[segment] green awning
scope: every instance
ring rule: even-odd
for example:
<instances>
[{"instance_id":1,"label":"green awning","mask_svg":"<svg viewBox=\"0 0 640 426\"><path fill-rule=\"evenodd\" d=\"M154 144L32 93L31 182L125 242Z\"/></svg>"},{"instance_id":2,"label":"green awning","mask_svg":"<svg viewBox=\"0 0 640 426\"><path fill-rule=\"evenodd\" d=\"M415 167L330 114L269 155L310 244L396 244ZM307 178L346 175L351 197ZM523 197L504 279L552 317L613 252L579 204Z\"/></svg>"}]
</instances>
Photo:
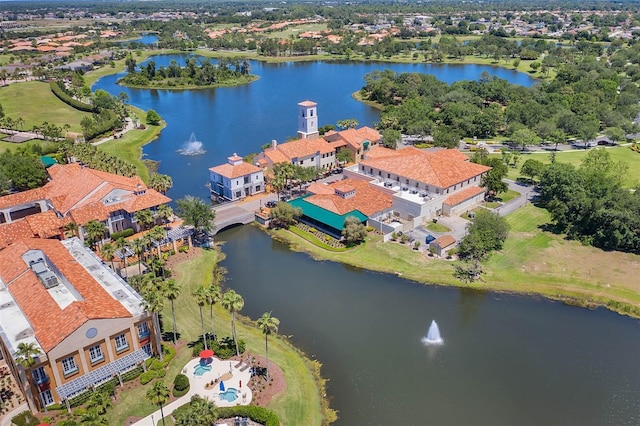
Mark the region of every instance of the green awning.
<instances>
[{"instance_id":1,"label":"green awning","mask_svg":"<svg viewBox=\"0 0 640 426\"><path fill-rule=\"evenodd\" d=\"M361 222L365 222L367 220L367 216L357 210L352 211L342 215L337 214L325 209L310 203L305 200L309 195L292 200L288 202L291 205L302 209L303 215L322 223L339 231L343 229L346 217L351 216L357 217Z\"/></svg>"},{"instance_id":2,"label":"green awning","mask_svg":"<svg viewBox=\"0 0 640 426\"><path fill-rule=\"evenodd\" d=\"M41 161L44 165L47 168L55 164L57 164L57 161L53 158L49 156L41 156L40 159Z\"/></svg>"}]
</instances>

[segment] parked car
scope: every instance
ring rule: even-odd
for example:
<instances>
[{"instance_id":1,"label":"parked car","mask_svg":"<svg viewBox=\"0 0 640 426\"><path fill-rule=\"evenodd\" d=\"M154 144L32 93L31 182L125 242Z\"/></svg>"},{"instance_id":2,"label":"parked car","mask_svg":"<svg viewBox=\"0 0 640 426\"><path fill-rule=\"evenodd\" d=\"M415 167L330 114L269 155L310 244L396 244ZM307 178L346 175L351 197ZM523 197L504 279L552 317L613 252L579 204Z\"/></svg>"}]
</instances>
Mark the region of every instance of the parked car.
<instances>
[{"instance_id":1,"label":"parked car","mask_svg":"<svg viewBox=\"0 0 640 426\"><path fill-rule=\"evenodd\" d=\"M276 201L271 200L266 202L266 207L271 208L277 207L275 206L277 205Z\"/></svg>"}]
</instances>

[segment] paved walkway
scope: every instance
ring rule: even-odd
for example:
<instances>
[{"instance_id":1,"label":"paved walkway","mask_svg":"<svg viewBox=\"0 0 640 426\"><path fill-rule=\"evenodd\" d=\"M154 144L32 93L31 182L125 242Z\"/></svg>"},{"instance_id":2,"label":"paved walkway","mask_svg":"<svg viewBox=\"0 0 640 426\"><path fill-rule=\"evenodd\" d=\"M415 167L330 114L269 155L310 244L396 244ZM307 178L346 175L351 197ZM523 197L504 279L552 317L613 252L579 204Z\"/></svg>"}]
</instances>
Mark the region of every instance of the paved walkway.
<instances>
[{"instance_id":1,"label":"paved walkway","mask_svg":"<svg viewBox=\"0 0 640 426\"><path fill-rule=\"evenodd\" d=\"M236 361L226 361L213 358L211 369L200 375L194 374L200 363L200 359L196 358L188 362L181 372L189 378L190 384L190 389L188 393L163 407L163 411L165 418L171 415L175 409L189 402L193 395L198 395L212 402L218 407L227 407L239 405L248 405L252 399L252 391L246 386L251 377L249 364ZM157 421L161 419L161 412L157 411L135 423L136 426L156 426ZM225 392L220 391L220 378L231 375L224 382ZM213 386L208 390L205 386L213 382ZM222 394L232 401L223 399ZM233 399L234 389L237 397Z\"/></svg>"},{"instance_id":2,"label":"paved walkway","mask_svg":"<svg viewBox=\"0 0 640 426\"><path fill-rule=\"evenodd\" d=\"M27 403L23 403L23 404L17 407L3 416L0 422L0 426L12 426L12 425L11 421L13 417L25 411L29 410Z\"/></svg>"}]
</instances>

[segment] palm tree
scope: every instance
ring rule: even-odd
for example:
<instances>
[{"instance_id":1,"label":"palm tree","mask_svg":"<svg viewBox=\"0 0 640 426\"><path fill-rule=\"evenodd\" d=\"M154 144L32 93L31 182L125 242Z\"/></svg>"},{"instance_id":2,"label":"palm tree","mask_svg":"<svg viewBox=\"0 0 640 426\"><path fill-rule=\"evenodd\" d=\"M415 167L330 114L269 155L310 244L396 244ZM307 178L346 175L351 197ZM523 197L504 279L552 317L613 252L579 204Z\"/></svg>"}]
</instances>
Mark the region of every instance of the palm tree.
<instances>
[{"instance_id":1,"label":"palm tree","mask_svg":"<svg viewBox=\"0 0 640 426\"><path fill-rule=\"evenodd\" d=\"M115 271L115 268L114 264L113 259L116 249L114 245L110 243L107 243L103 244L100 250L101 255L103 259L111 262L112 269Z\"/></svg>"},{"instance_id":2,"label":"palm tree","mask_svg":"<svg viewBox=\"0 0 640 426\"><path fill-rule=\"evenodd\" d=\"M16 361L25 368L29 368L36 364L34 357L42 354L42 352L38 346L34 342L28 343L23 342L18 344L17 349L15 353Z\"/></svg>"},{"instance_id":3,"label":"palm tree","mask_svg":"<svg viewBox=\"0 0 640 426\"><path fill-rule=\"evenodd\" d=\"M82 425L91 426L99 426L108 425L108 422L104 416L98 412L96 408L87 410L81 417L80 421Z\"/></svg>"},{"instance_id":4,"label":"palm tree","mask_svg":"<svg viewBox=\"0 0 640 426\"><path fill-rule=\"evenodd\" d=\"M70 222L64 226L64 229L65 233L68 232L70 232L72 236L78 236L78 225L74 222Z\"/></svg>"},{"instance_id":5,"label":"palm tree","mask_svg":"<svg viewBox=\"0 0 640 426\"><path fill-rule=\"evenodd\" d=\"M90 242L94 249L96 244L100 242L108 231L107 227L101 221L95 220L91 220L86 224L84 226L85 230Z\"/></svg>"},{"instance_id":6,"label":"palm tree","mask_svg":"<svg viewBox=\"0 0 640 426\"><path fill-rule=\"evenodd\" d=\"M165 297L169 299L171 303L172 316L173 328L173 339L174 345L177 343L176 338L177 333L175 312L174 303L175 299L180 295L181 289L177 284L174 279L169 279L165 281L163 288Z\"/></svg>"},{"instance_id":7,"label":"palm tree","mask_svg":"<svg viewBox=\"0 0 640 426\"><path fill-rule=\"evenodd\" d=\"M163 410L163 405L168 401L169 397L169 390L162 381L157 380L153 382L152 387L148 390L146 394L146 398L153 404L160 406L161 415L163 426L165 425Z\"/></svg>"},{"instance_id":8,"label":"palm tree","mask_svg":"<svg viewBox=\"0 0 640 426\"><path fill-rule=\"evenodd\" d=\"M151 187L153 189L164 194L172 187L173 183L172 179L170 176L162 174L155 173L150 176L149 184Z\"/></svg>"},{"instance_id":9,"label":"palm tree","mask_svg":"<svg viewBox=\"0 0 640 426\"><path fill-rule=\"evenodd\" d=\"M107 392L101 391L94 391L88 400L86 408L89 409L95 409L98 414L102 415L106 414L107 409L112 406L111 396Z\"/></svg>"},{"instance_id":10,"label":"palm tree","mask_svg":"<svg viewBox=\"0 0 640 426\"><path fill-rule=\"evenodd\" d=\"M162 220L164 225L168 224L169 218L173 216L173 210L169 205L163 204L158 207L158 215Z\"/></svg>"},{"instance_id":11,"label":"palm tree","mask_svg":"<svg viewBox=\"0 0 640 426\"><path fill-rule=\"evenodd\" d=\"M217 410L214 403L198 395L193 395L190 402L184 409L174 412L175 424L181 426L197 426L214 424L218 418Z\"/></svg>"},{"instance_id":12,"label":"palm tree","mask_svg":"<svg viewBox=\"0 0 640 426\"><path fill-rule=\"evenodd\" d=\"M158 254L160 257L161 253L161 246L160 242L164 240L166 237L166 233L162 226L155 226L154 228L149 231L147 235L148 235L151 240L154 241L158 243Z\"/></svg>"},{"instance_id":13,"label":"palm tree","mask_svg":"<svg viewBox=\"0 0 640 426\"><path fill-rule=\"evenodd\" d=\"M144 209L146 210L141 210L134 213L134 217L135 221L139 223L141 230L145 230L153 223L154 217L152 210Z\"/></svg>"},{"instance_id":14,"label":"palm tree","mask_svg":"<svg viewBox=\"0 0 640 426\"><path fill-rule=\"evenodd\" d=\"M207 299L208 295L207 288L203 286L199 286L194 293L195 298L197 303L199 307L202 330L204 346L204 348L207 349L207 343L205 330L202 310L203 306L207 303Z\"/></svg>"},{"instance_id":15,"label":"palm tree","mask_svg":"<svg viewBox=\"0 0 640 426\"><path fill-rule=\"evenodd\" d=\"M244 300L241 295L237 293L232 289L226 292L223 297L221 303L224 309L228 310L231 314L232 333L236 348L236 355L239 356L238 340L237 339L235 325L235 313L239 311L243 308L244 304Z\"/></svg>"},{"instance_id":16,"label":"palm tree","mask_svg":"<svg viewBox=\"0 0 640 426\"><path fill-rule=\"evenodd\" d=\"M146 311L151 313L155 337L160 359L163 360L163 353L161 345L161 329L159 321L159 314L164 307L162 298L159 295L157 291L150 290L150 291L143 291L143 300L140 304Z\"/></svg>"},{"instance_id":17,"label":"palm tree","mask_svg":"<svg viewBox=\"0 0 640 426\"><path fill-rule=\"evenodd\" d=\"M221 289L219 285L215 283L215 279L214 277L214 282L206 288L206 300L210 307L210 320L212 333L215 341L217 340L214 326L213 315L213 307L216 303L220 302L221 298L222 298ZM213 276L215 277L215 271Z\"/></svg>"},{"instance_id":18,"label":"palm tree","mask_svg":"<svg viewBox=\"0 0 640 426\"><path fill-rule=\"evenodd\" d=\"M134 240L130 241L130 246L131 248L138 258L139 274L142 274L141 269L142 260L142 256L145 251L145 247L146 245L143 239L139 238Z\"/></svg>"},{"instance_id":19,"label":"palm tree","mask_svg":"<svg viewBox=\"0 0 640 426\"><path fill-rule=\"evenodd\" d=\"M127 240L126 240L122 237L120 237L114 244L114 245L117 251L118 249L122 255L124 262L124 266L126 272L127 264L127 252L129 249L129 244Z\"/></svg>"},{"instance_id":20,"label":"palm tree","mask_svg":"<svg viewBox=\"0 0 640 426\"><path fill-rule=\"evenodd\" d=\"M267 368L266 375L268 381L269 377L268 366L269 365L268 346L268 336L273 333L277 333L279 324L280 322L278 318L272 317L270 312L265 312L257 321L258 328L262 331L265 336L266 363Z\"/></svg>"}]
</instances>

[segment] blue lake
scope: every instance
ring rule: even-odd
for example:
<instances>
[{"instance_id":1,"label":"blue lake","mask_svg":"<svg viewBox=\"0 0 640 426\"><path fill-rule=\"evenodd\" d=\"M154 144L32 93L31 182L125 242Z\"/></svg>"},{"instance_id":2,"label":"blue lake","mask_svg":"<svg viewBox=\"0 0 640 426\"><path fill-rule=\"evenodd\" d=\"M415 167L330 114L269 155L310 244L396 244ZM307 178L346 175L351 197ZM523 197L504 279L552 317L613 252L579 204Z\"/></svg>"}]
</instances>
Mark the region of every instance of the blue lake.
<instances>
[{"instance_id":1,"label":"blue lake","mask_svg":"<svg viewBox=\"0 0 640 426\"><path fill-rule=\"evenodd\" d=\"M208 198L208 168L223 162L235 152L242 156L259 151L260 146L274 139L282 141L297 134L297 102L309 99L318 103L319 125L334 124L340 119L355 118L362 125L372 125L379 120L379 111L351 98L353 93L362 88L365 74L375 70L391 69L397 72L419 72L432 74L441 80L450 83L465 79L477 79L483 70L517 84L528 86L536 81L526 74L495 67L479 65L452 65L318 62L270 64L252 61L250 73L259 76L259 80L247 85L235 87L198 90L152 90L132 89L115 84L122 75L104 77L93 86L93 90L104 89L113 94L125 92L129 95L131 104L142 108L156 110L168 124L158 139L144 147L145 157L161 162L159 172L173 176L174 186L168 195L176 199L188 194ZM188 141L192 133L202 142L206 153L198 156L184 156L175 152ZM165 55L153 59L158 66L168 66L172 58L184 64L184 56Z\"/></svg>"},{"instance_id":2,"label":"blue lake","mask_svg":"<svg viewBox=\"0 0 640 426\"><path fill-rule=\"evenodd\" d=\"M535 298L421 285L393 276L373 273L335 263L314 261L307 255L295 252L251 226L224 231L216 237L225 240L223 251L228 255L223 264L230 270L225 286L236 289L246 300L242 313L255 319L268 310L281 320L280 331L323 365L323 375L329 379L328 392L332 406L340 411L338 425L526 425L635 426L640 425L640 322L600 309L592 311ZM446 82L477 78L483 70L523 86L535 83L528 75L492 67L471 65L308 63L265 64L251 61L252 72L261 78L247 86L191 91L141 90L116 86L117 75L101 79L92 89L105 89L115 95L125 90L134 106L158 111L168 124L158 139L143 148L147 158L160 161L160 172L171 175L175 184L169 195L175 199L190 194L208 198L207 168L223 162L234 152L246 156L274 138L280 141L296 134L297 103L308 98L317 102L321 126L352 117L364 125L372 125L380 118L377 111L352 99L351 94L362 87L364 74L376 70L431 73ZM420 341L433 318L437 320L445 342L442 347L424 347ZM203 143L207 154L189 157L176 152L193 134ZM182 57L155 57L159 66Z\"/></svg>"}]
</instances>

